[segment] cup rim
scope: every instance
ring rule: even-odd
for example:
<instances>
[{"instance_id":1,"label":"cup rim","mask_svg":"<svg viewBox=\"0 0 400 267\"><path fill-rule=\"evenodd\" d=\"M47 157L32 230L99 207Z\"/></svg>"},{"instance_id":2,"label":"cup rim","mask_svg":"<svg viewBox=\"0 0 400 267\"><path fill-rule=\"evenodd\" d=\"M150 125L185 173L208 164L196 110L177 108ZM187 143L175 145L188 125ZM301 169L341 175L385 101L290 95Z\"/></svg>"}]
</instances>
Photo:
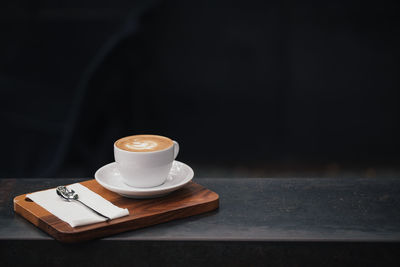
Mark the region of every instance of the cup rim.
<instances>
[{"instance_id":1,"label":"cup rim","mask_svg":"<svg viewBox=\"0 0 400 267\"><path fill-rule=\"evenodd\" d=\"M117 150L125 153L140 154L153 154L163 152L174 148L175 144L175 141L171 139L173 143L172 144L171 146L161 150L153 151L148 151L138 152L125 150L120 148L116 146L116 143L119 139L114 142L114 149L118 149Z\"/></svg>"}]
</instances>

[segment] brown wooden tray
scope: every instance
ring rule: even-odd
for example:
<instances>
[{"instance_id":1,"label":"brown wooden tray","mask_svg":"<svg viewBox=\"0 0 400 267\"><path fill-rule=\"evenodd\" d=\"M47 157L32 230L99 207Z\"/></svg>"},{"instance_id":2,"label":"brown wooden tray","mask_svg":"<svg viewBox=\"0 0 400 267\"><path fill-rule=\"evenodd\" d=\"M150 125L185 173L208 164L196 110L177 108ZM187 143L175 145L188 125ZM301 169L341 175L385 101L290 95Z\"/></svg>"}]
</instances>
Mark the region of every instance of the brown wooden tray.
<instances>
[{"instance_id":1,"label":"brown wooden tray","mask_svg":"<svg viewBox=\"0 0 400 267\"><path fill-rule=\"evenodd\" d=\"M130 214L127 216L116 219L109 222L104 222L83 226L73 228L67 223L61 220L34 202L26 198L26 194L21 195L14 198L14 210L33 224L49 234L59 241L68 243L84 241L107 236L118 233L128 231L153 225L206 212L217 209L219 205L219 196L214 192L192 181L182 188L164 197L151 199L142 199L140 200L123 197L104 188L93 179L80 183L95 192L119 207L128 209Z\"/></svg>"}]
</instances>

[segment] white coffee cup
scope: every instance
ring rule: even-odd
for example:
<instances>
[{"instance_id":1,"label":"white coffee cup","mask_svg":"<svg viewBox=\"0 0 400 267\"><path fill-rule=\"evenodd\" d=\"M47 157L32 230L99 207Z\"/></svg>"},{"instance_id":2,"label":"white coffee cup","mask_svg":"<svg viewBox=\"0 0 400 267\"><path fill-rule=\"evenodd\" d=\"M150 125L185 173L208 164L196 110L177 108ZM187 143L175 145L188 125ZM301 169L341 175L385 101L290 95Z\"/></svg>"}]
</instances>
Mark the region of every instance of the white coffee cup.
<instances>
[{"instance_id":1,"label":"white coffee cup","mask_svg":"<svg viewBox=\"0 0 400 267\"><path fill-rule=\"evenodd\" d=\"M163 150L144 152L134 152L121 149L114 144L114 156L117 163L117 167L125 184L134 187L144 187L142 188L159 186L165 182L171 169L173 162L177 156L179 151L179 145L176 141L172 141L173 145Z\"/></svg>"}]
</instances>

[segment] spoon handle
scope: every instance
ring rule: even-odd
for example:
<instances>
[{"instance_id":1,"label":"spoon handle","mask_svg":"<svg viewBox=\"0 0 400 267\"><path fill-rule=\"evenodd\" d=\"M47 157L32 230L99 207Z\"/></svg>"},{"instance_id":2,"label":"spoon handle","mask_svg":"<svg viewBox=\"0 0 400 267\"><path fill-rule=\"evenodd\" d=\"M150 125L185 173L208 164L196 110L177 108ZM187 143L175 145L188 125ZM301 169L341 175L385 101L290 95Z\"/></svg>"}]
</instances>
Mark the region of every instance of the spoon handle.
<instances>
[{"instance_id":1,"label":"spoon handle","mask_svg":"<svg viewBox=\"0 0 400 267\"><path fill-rule=\"evenodd\" d=\"M100 216L107 219L107 221L108 221L112 220L108 217L95 210L78 199L76 199L74 200L80 203L90 209L95 213Z\"/></svg>"}]
</instances>

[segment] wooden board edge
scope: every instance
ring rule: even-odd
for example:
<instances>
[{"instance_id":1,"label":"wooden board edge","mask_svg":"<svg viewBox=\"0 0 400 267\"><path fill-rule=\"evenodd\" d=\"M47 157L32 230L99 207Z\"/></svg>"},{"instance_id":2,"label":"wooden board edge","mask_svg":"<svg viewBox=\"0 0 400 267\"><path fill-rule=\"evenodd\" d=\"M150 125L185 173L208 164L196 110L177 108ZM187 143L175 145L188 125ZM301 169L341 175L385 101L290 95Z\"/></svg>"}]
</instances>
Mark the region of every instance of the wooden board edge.
<instances>
[{"instance_id":1,"label":"wooden board edge","mask_svg":"<svg viewBox=\"0 0 400 267\"><path fill-rule=\"evenodd\" d=\"M58 230L50 225L51 224L46 223L41 217L37 216L30 211L24 207L18 202L25 201L26 197L27 194L24 194L14 197L13 201L14 207L14 212L16 213L38 228L51 236L57 240L57 236ZM32 204L38 206L35 208L37 208L43 212L49 214L45 216L55 216L39 205L35 203L32 200Z\"/></svg>"},{"instance_id":2,"label":"wooden board edge","mask_svg":"<svg viewBox=\"0 0 400 267\"><path fill-rule=\"evenodd\" d=\"M77 243L110 236L116 234L122 233L153 226L163 223L167 222L181 219L209 212L215 210L219 208L219 197L216 193L216 198L210 201L199 204L195 206L190 206L180 209L178 214L176 210L172 210L164 213L152 215L145 217L139 218L133 221L127 221L116 224L109 226L108 231L104 232L102 228L97 228L93 229L83 232L73 233L65 232L57 232L56 235L52 235L55 239L63 243ZM153 222L149 223L147 222L145 226L143 226L144 222L150 220ZM174 214L173 218L169 217L169 214Z\"/></svg>"}]
</instances>

